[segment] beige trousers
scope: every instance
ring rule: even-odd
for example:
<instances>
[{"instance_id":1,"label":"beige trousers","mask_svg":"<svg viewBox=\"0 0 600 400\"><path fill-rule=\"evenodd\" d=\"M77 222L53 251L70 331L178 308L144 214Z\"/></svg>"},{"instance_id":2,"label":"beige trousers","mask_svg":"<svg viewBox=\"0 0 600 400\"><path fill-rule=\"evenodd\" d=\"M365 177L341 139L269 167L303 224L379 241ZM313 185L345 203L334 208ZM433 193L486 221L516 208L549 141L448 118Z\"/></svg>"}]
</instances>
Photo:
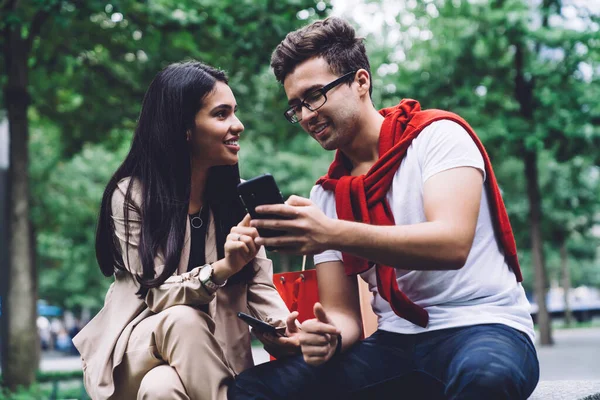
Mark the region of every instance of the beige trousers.
<instances>
[{"instance_id":1,"label":"beige trousers","mask_svg":"<svg viewBox=\"0 0 600 400\"><path fill-rule=\"evenodd\" d=\"M227 364L221 347L214 336L214 321L205 313L192 307L179 305L168 308L141 321L133 330L128 342L127 349L122 362L115 371L115 399L145 399L226 400L228 385L233 381L233 373Z\"/></svg>"}]
</instances>

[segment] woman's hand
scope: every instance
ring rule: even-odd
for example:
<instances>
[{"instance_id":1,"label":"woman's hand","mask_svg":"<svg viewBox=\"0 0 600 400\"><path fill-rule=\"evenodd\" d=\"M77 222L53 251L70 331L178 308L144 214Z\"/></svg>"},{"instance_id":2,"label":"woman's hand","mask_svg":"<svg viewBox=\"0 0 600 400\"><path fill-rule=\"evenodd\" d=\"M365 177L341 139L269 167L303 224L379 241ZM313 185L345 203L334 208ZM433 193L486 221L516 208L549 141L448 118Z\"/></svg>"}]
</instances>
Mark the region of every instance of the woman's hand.
<instances>
[{"instance_id":1,"label":"woman's hand","mask_svg":"<svg viewBox=\"0 0 600 400\"><path fill-rule=\"evenodd\" d=\"M213 281L217 284L221 284L231 276L238 272L247 264L255 258L260 249L259 245L255 244L255 240L258 236L258 232L256 228L250 227L250 215L246 215L242 221L238 225L233 227L226 239L224 246L225 258L213 263Z\"/></svg>"},{"instance_id":2,"label":"woman's hand","mask_svg":"<svg viewBox=\"0 0 600 400\"><path fill-rule=\"evenodd\" d=\"M286 318L286 323L285 336L274 336L271 334L263 333L253 330L253 333L264 345L265 350L274 357L279 359L294 355L300 354L299 332L299 328L295 321L299 312L293 312Z\"/></svg>"}]
</instances>

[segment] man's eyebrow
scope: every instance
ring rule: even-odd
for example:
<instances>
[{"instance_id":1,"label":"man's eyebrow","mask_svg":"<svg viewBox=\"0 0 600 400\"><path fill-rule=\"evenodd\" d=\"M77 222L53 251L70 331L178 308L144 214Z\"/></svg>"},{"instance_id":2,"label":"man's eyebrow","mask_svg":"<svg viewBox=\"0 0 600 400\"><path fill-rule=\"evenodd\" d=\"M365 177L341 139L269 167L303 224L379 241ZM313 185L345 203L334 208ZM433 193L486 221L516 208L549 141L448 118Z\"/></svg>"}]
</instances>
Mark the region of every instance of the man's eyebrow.
<instances>
[{"instance_id":1,"label":"man's eyebrow","mask_svg":"<svg viewBox=\"0 0 600 400\"><path fill-rule=\"evenodd\" d=\"M317 89L319 89L323 87L324 85L319 84L315 84L305 89L302 93L302 99L303 99L311 92ZM301 101L296 98L294 98L290 100L288 102L289 105L300 102Z\"/></svg>"}]
</instances>

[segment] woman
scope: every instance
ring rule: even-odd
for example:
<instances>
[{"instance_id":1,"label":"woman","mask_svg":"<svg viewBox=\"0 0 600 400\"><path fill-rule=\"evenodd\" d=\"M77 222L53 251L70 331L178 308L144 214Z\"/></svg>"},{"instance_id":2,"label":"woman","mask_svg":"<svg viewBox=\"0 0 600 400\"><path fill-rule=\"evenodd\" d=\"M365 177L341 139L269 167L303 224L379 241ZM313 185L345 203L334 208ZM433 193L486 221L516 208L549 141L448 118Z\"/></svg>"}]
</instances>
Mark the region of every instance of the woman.
<instances>
[{"instance_id":1,"label":"woman","mask_svg":"<svg viewBox=\"0 0 600 400\"><path fill-rule=\"evenodd\" d=\"M146 94L129 154L108 184L103 196L96 239L96 254L102 273L116 277L107 294L103 309L73 340L82 357L86 389L93 399L225 399L227 387L233 376L252 365L252 359L248 326L236 317L237 311L247 311L277 327L289 325L288 338L261 338L271 349L285 353L296 350L292 317L272 284L272 264L254 241L257 236L237 199L239 137L244 128L236 116L236 101L223 72L198 62L172 64L156 76Z\"/></svg>"}]
</instances>

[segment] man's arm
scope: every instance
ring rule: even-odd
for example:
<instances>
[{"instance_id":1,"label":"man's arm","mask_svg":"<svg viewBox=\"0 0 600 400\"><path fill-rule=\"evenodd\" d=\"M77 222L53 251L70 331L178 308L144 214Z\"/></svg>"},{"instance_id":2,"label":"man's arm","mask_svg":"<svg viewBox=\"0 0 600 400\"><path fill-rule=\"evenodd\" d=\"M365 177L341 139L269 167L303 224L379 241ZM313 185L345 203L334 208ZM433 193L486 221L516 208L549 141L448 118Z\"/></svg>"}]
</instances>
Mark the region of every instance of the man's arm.
<instances>
[{"instance_id":1,"label":"man's arm","mask_svg":"<svg viewBox=\"0 0 600 400\"><path fill-rule=\"evenodd\" d=\"M333 245L340 251L352 253L373 261L405 269L422 270L445 270L461 268L465 263L473 242L478 218L483 184L482 172L474 168L465 167L447 170L431 177L425 182L423 192L424 208L427 222L417 224L386 227L364 224L358 224L346 221L339 221L337 225L337 235L332 235Z\"/></svg>"},{"instance_id":2,"label":"man's arm","mask_svg":"<svg viewBox=\"0 0 600 400\"><path fill-rule=\"evenodd\" d=\"M461 268L464 264L471 248L476 228L483 186L483 176L480 170L470 167L460 167L441 172L431 177L425 182L423 196L426 222L412 225L388 226L379 226L328 218L315 206L309 200L295 196L291 197L285 205L260 206L256 212L280 214L291 219L285 220L251 220L251 226L288 231L287 235L277 238L256 238L258 244L277 247L285 247L286 251L303 254L317 254L329 248L353 254L377 263L413 270L448 270Z\"/></svg>"},{"instance_id":3,"label":"man's arm","mask_svg":"<svg viewBox=\"0 0 600 400\"><path fill-rule=\"evenodd\" d=\"M342 338L342 351L346 350L360 339L362 328L356 276L346 276L342 262L338 261L319 263L316 268L319 285L319 291L320 303L316 303L314 308L315 318L303 322L299 334L299 340L304 360L311 365L320 365L330 360L334 355L337 349L340 334Z\"/></svg>"},{"instance_id":4,"label":"man's arm","mask_svg":"<svg viewBox=\"0 0 600 400\"><path fill-rule=\"evenodd\" d=\"M362 331L362 324L358 290L357 277L353 275L351 276L346 275L342 262L336 261L320 263L316 266L317 274L317 279L319 283L319 299L333 325L337 327L341 332L343 339L342 345L344 350L360 339Z\"/></svg>"}]
</instances>

